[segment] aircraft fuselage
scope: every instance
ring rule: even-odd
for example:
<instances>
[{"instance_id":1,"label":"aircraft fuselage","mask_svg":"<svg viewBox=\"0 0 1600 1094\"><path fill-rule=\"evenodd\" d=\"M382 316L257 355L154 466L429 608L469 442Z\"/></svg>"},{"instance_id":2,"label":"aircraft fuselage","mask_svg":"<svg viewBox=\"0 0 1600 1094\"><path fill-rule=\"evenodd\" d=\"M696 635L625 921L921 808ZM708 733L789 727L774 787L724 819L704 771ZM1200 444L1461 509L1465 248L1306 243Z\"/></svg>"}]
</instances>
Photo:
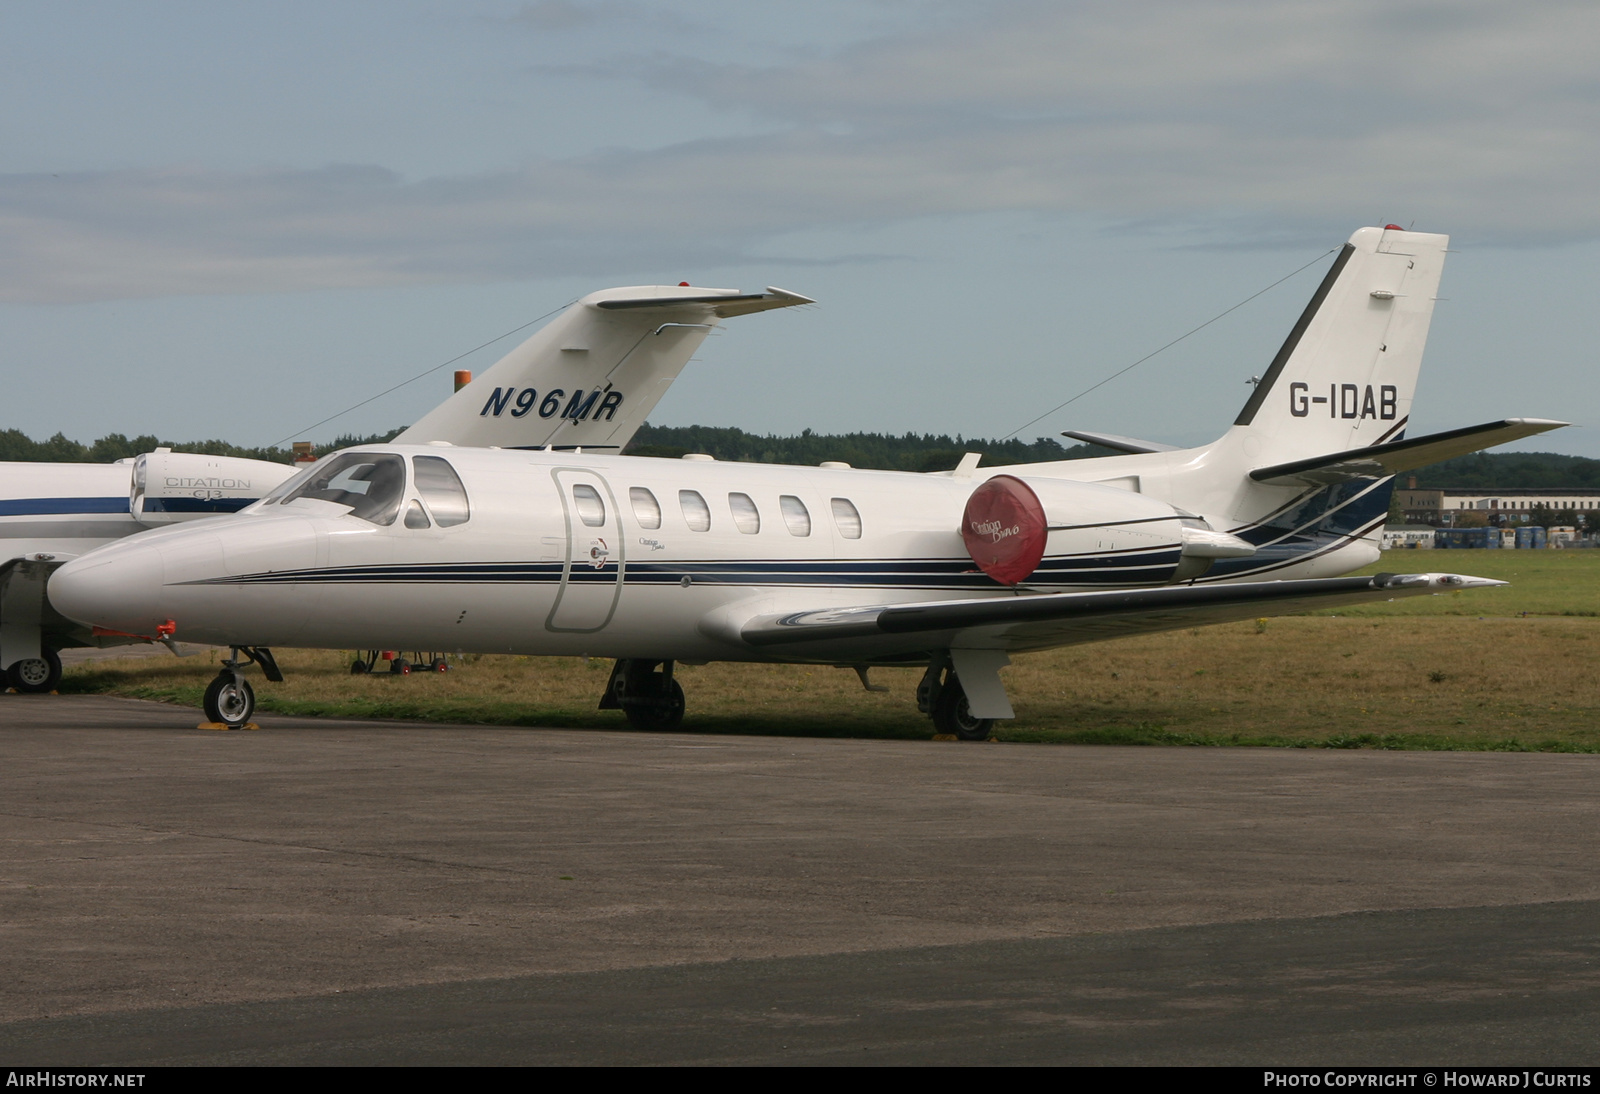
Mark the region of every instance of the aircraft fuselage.
<instances>
[{"instance_id":1,"label":"aircraft fuselage","mask_svg":"<svg viewBox=\"0 0 1600 1094\"><path fill-rule=\"evenodd\" d=\"M1049 488L1053 525L1043 563L1021 587L1002 586L976 567L960 536L963 508L978 480L892 472L425 446L386 446L329 458L387 460L405 473L388 500L351 507L307 496L265 500L231 520L157 531L99 551L58 574L51 596L59 611L112 629L147 635L170 619L179 640L227 645L361 648L375 643L416 649L628 658L806 660L805 653L756 650L738 640L738 623L752 616L787 610L1166 585L1182 577L1184 516L1163 501L1116 488L1062 480ZM464 500L429 494L417 469L443 464L458 477ZM1326 555L1293 576L1320 576L1351 567Z\"/></svg>"}]
</instances>

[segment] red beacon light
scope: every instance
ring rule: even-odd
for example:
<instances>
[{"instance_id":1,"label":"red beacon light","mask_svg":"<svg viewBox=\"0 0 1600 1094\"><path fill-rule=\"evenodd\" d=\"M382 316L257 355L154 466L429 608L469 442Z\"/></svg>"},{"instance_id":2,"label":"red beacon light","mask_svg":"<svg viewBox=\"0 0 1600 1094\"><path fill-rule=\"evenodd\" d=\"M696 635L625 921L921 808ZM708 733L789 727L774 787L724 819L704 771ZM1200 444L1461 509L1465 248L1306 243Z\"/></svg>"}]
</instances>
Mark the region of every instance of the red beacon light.
<instances>
[{"instance_id":1,"label":"red beacon light","mask_svg":"<svg viewBox=\"0 0 1600 1094\"><path fill-rule=\"evenodd\" d=\"M1402 227L1396 224L1386 224L1384 230L1390 230L1405 231Z\"/></svg>"},{"instance_id":2,"label":"red beacon light","mask_svg":"<svg viewBox=\"0 0 1600 1094\"><path fill-rule=\"evenodd\" d=\"M679 287L690 287L690 282L686 281L682 281L679 283Z\"/></svg>"}]
</instances>

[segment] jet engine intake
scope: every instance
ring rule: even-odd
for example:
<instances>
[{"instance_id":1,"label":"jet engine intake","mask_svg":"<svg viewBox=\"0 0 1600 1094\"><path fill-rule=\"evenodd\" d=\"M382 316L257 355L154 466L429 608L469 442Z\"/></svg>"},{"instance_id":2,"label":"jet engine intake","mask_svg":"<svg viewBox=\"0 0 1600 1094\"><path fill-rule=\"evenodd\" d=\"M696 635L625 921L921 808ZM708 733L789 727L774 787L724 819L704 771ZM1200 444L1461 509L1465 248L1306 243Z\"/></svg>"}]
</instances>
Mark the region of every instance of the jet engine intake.
<instances>
[{"instance_id":1,"label":"jet engine intake","mask_svg":"<svg viewBox=\"0 0 1600 1094\"><path fill-rule=\"evenodd\" d=\"M1049 522L1043 504L1027 483L1011 475L996 475L978 486L969 498L963 514L961 534L970 556L985 573L1002 584L1016 585L1034 572L1042 560L1047 546Z\"/></svg>"},{"instance_id":2,"label":"jet engine intake","mask_svg":"<svg viewBox=\"0 0 1600 1094\"><path fill-rule=\"evenodd\" d=\"M235 513L252 503L295 474L296 467L240 458L176 452L162 448L137 456L133 463L129 508L135 521L148 526L157 526L204 517Z\"/></svg>"}]
</instances>

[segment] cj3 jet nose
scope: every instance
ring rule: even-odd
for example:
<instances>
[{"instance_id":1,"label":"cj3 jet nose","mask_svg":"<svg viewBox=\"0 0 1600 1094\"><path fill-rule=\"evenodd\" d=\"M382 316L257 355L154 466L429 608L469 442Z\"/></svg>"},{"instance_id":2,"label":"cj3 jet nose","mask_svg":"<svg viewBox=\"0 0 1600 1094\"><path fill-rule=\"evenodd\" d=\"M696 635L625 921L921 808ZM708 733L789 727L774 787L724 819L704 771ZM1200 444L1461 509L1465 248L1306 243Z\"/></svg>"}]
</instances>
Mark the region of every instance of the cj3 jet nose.
<instances>
[{"instance_id":1,"label":"cj3 jet nose","mask_svg":"<svg viewBox=\"0 0 1600 1094\"><path fill-rule=\"evenodd\" d=\"M153 635L157 626L167 618L161 612L164 573L162 554L155 548L131 544L110 546L68 563L51 576L48 586L49 599L54 609L70 619L91 625L132 634Z\"/></svg>"}]
</instances>

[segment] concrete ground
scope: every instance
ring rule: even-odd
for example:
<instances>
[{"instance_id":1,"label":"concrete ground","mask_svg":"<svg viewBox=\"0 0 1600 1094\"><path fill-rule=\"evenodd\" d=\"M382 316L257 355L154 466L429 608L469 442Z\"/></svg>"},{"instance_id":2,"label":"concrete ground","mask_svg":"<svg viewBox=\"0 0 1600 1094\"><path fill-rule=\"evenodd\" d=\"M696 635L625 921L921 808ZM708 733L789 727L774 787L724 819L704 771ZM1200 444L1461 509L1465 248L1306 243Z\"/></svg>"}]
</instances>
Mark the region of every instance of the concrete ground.
<instances>
[{"instance_id":1,"label":"concrete ground","mask_svg":"<svg viewBox=\"0 0 1600 1094\"><path fill-rule=\"evenodd\" d=\"M1077 1062L1595 1064L1600 998L1599 756L1077 747L697 736L376 723L263 716L261 731L200 732L198 711L110 698L0 695L0 1065L288 1062Z\"/></svg>"}]
</instances>

